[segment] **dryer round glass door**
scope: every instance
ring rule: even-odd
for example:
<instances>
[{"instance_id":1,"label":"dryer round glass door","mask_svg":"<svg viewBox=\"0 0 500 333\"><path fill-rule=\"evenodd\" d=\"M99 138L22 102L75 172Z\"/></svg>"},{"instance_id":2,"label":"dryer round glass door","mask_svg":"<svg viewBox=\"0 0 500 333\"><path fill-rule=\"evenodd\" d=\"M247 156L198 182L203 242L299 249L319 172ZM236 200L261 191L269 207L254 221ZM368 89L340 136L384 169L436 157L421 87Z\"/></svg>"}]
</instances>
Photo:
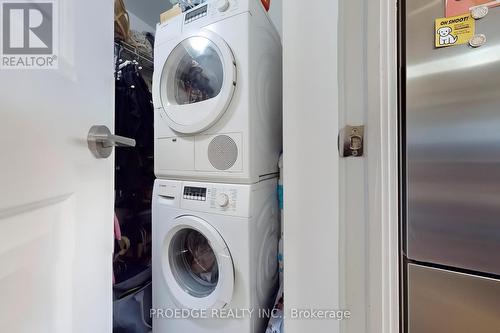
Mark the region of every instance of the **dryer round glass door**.
<instances>
[{"instance_id":1,"label":"dryer round glass door","mask_svg":"<svg viewBox=\"0 0 500 333\"><path fill-rule=\"evenodd\" d=\"M207 222L197 217L191 216L183 216L176 219L164 242L162 263L166 282L173 296L182 308L198 309L222 308L231 301L234 285L234 269L232 260L226 244L219 233Z\"/></svg>"},{"instance_id":2,"label":"dryer round glass door","mask_svg":"<svg viewBox=\"0 0 500 333\"><path fill-rule=\"evenodd\" d=\"M184 37L172 50L167 58L161 75L160 92L160 96L166 120L171 128L178 132L189 134L201 132L212 126L222 116L229 106L234 93L236 82L236 74L235 59L229 47L222 38L210 31L201 31Z\"/></svg>"}]
</instances>

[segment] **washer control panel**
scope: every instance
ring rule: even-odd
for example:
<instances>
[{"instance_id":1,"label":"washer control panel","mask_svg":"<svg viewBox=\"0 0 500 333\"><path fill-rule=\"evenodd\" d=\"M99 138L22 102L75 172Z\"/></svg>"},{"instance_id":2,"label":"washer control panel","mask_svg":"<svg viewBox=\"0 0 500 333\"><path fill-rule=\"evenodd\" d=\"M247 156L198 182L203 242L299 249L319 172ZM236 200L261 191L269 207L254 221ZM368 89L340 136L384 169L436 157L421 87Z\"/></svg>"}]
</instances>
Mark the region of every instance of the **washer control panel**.
<instances>
[{"instance_id":1,"label":"washer control panel","mask_svg":"<svg viewBox=\"0 0 500 333\"><path fill-rule=\"evenodd\" d=\"M210 207L213 209L219 209L231 211L236 211L238 198L238 190L229 188L220 188L214 187L210 189Z\"/></svg>"},{"instance_id":2,"label":"washer control panel","mask_svg":"<svg viewBox=\"0 0 500 333\"><path fill-rule=\"evenodd\" d=\"M251 190L250 186L242 185L237 185L206 183L197 183L185 182L182 187L181 191L182 195L180 202L181 208L199 211L208 212L226 215L239 216L247 216L249 211L250 203L249 201Z\"/></svg>"},{"instance_id":3,"label":"washer control panel","mask_svg":"<svg viewBox=\"0 0 500 333\"><path fill-rule=\"evenodd\" d=\"M249 218L254 217L251 210L262 198L257 198L255 193L263 191L275 190L277 185L275 180L271 180L252 185L236 184L209 183L203 182L191 182L175 180L164 180L159 179L155 180L154 197L155 203L164 206L168 206L176 209L180 209L185 214L194 214L191 212L199 212L236 217Z\"/></svg>"},{"instance_id":4,"label":"washer control panel","mask_svg":"<svg viewBox=\"0 0 500 333\"><path fill-rule=\"evenodd\" d=\"M207 190L206 188L198 187L192 187L186 186L185 188L184 186L183 198L187 200L202 201L206 201L207 199Z\"/></svg>"}]
</instances>

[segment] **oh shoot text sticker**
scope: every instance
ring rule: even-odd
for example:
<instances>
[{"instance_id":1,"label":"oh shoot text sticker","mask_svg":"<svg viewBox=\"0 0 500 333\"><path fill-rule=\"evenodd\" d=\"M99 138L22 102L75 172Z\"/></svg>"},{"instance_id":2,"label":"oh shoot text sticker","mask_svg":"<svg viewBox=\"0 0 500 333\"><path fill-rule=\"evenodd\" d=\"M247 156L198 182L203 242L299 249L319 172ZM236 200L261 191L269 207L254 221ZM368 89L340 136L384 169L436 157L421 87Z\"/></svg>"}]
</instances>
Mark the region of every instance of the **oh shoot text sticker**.
<instances>
[{"instance_id":1,"label":"oh shoot text sticker","mask_svg":"<svg viewBox=\"0 0 500 333\"><path fill-rule=\"evenodd\" d=\"M465 15L463 15L452 17L436 19L435 26L435 46L438 48L459 45L468 43L475 33L475 21L469 13Z\"/></svg>"}]
</instances>

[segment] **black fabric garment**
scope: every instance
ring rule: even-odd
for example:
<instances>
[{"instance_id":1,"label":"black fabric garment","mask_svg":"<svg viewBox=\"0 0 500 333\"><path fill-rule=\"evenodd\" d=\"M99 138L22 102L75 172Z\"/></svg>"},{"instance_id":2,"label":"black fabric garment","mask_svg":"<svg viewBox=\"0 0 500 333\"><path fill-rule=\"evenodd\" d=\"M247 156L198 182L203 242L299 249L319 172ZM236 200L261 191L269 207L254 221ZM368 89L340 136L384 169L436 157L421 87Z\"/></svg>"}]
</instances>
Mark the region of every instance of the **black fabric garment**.
<instances>
[{"instance_id":1,"label":"black fabric garment","mask_svg":"<svg viewBox=\"0 0 500 333\"><path fill-rule=\"evenodd\" d=\"M113 305L113 333L146 333L151 332L152 324L152 320L149 314L152 307L152 285L151 280L152 274L151 267L145 269L143 268L134 275L130 277L126 280L114 286Z\"/></svg>"},{"instance_id":2,"label":"black fabric garment","mask_svg":"<svg viewBox=\"0 0 500 333\"><path fill-rule=\"evenodd\" d=\"M146 83L135 66L131 64L121 69L120 78L116 80L115 109L115 131L117 135L134 138L136 142L136 148L119 148L115 150L115 176L116 206L131 209L136 213L148 208L151 200L150 196L154 180L154 165L153 161L154 141L153 125L154 121L152 99L151 94Z\"/></svg>"},{"instance_id":3,"label":"black fabric garment","mask_svg":"<svg viewBox=\"0 0 500 333\"><path fill-rule=\"evenodd\" d=\"M152 33L148 32L146 32L145 35L146 38L151 45L153 50L153 58L154 56L154 51L155 37Z\"/></svg>"},{"instance_id":4,"label":"black fabric garment","mask_svg":"<svg viewBox=\"0 0 500 333\"><path fill-rule=\"evenodd\" d=\"M115 257L113 262L115 280L113 310L113 333L146 333L151 331L151 322L148 317L152 302L151 277L151 203L154 178L154 121L152 97L147 84L138 69L137 61L119 69L120 65L124 60L122 56L122 49L120 45L115 45L116 62L115 99L115 134L136 139L136 148L122 147L115 149L115 212L120 224L122 237L122 243L115 242Z\"/></svg>"}]
</instances>

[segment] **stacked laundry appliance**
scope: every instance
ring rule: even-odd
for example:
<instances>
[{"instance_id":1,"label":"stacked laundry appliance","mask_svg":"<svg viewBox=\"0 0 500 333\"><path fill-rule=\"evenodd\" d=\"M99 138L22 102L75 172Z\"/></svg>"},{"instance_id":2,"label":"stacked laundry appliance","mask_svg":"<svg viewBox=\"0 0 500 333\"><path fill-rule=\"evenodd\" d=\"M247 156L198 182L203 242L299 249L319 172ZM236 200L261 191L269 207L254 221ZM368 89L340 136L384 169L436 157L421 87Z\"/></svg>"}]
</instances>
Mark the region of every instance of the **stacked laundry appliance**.
<instances>
[{"instance_id":1,"label":"stacked laundry appliance","mask_svg":"<svg viewBox=\"0 0 500 333\"><path fill-rule=\"evenodd\" d=\"M260 333L264 331L278 286L278 242L280 231L277 192L278 161L282 146L282 50L279 36L259 0L209 0L158 26L155 47L155 71L153 81L153 96L155 111L155 173L158 178L155 183L153 197L153 332L158 333Z\"/></svg>"}]
</instances>

